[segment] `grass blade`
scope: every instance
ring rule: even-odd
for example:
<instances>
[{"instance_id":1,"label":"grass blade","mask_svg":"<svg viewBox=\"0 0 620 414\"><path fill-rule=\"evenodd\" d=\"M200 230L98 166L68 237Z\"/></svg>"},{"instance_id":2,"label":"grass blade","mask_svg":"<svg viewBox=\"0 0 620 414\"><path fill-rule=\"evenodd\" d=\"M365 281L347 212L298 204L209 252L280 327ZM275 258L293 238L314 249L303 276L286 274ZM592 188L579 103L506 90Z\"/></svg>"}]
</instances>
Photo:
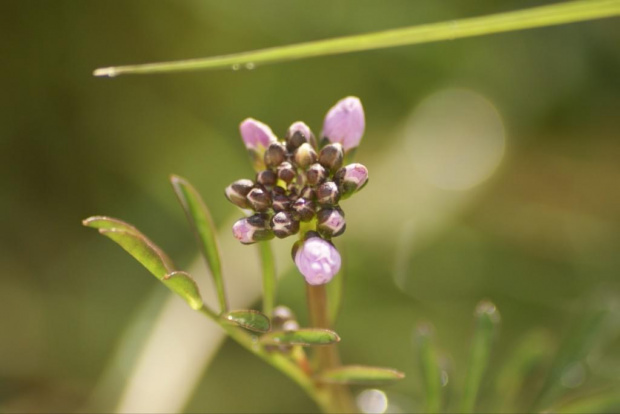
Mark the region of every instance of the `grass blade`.
<instances>
[{"instance_id":1,"label":"grass blade","mask_svg":"<svg viewBox=\"0 0 620 414\"><path fill-rule=\"evenodd\" d=\"M483 301L478 304L475 312L475 329L472 341L470 356L461 405L460 412L465 413L469 413L473 412L475 408L479 390L482 380L487 368L490 357L493 339L500 320L500 317L495 305L487 301Z\"/></svg>"},{"instance_id":2,"label":"grass blade","mask_svg":"<svg viewBox=\"0 0 620 414\"><path fill-rule=\"evenodd\" d=\"M307 58L386 48L462 38L584 21L620 15L620 0L583 0L562 3L485 16L409 27L359 35L349 36L221 56L178 61L102 68L95 70L94 75L112 77L124 74L141 74L213 69L253 67L264 64L282 62Z\"/></svg>"},{"instance_id":3,"label":"grass blade","mask_svg":"<svg viewBox=\"0 0 620 414\"><path fill-rule=\"evenodd\" d=\"M193 310L198 310L204 305L198 288L194 280L187 272L177 271L166 275L162 281L168 288L177 294L187 302Z\"/></svg>"},{"instance_id":4,"label":"grass blade","mask_svg":"<svg viewBox=\"0 0 620 414\"><path fill-rule=\"evenodd\" d=\"M216 230L207 207L199 194L189 182L181 177L173 175L170 178L174 190L185 211L189 222L201 247L201 251L211 272L217 292L218 299L220 304L221 312L225 312L228 308L224 284L219 251L215 235Z\"/></svg>"},{"instance_id":5,"label":"grass blade","mask_svg":"<svg viewBox=\"0 0 620 414\"><path fill-rule=\"evenodd\" d=\"M391 369L386 368L374 367L352 365L350 366L344 366L320 372L317 377L318 381L323 383L338 384L378 385L386 384L405 378L404 373Z\"/></svg>"},{"instance_id":6,"label":"grass blade","mask_svg":"<svg viewBox=\"0 0 620 414\"><path fill-rule=\"evenodd\" d=\"M615 413L620 412L620 389L615 389L591 395L572 399L551 409L544 411L561 414L566 413Z\"/></svg>"},{"instance_id":7,"label":"grass blade","mask_svg":"<svg viewBox=\"0 0 620 414\"><path fill-rule=\"evenodd\" d=\"M271 317L273 313L276 291L276 274L275 263L271 244L268 240L263 242L259 242L258 245L260 255L263 280L263 313L268 316Z\"/></svg>"},{"instance_id":8,"label":"grass blade","mask_svg":"<svg viewBox=\"0 0 620 414\"><path fill-rule=\"evenodd\" d=\"M420 364L422 377L424 383L426 400L426 406L424 411L428 413L437 413L441 411L442 395L441 370L438 359L437 353L434 342L432 326L424 323L419 325L417 329L416 335L418 354L418 359Z\"/></svg>"},{"instance_id":9,"label":"grass blade","mask_svg":"<svg viewBox=\"0 0 620 414\"><path fill-rule=\"evenodd\" d=\"M262 336L260 339L261 343L272 345L293 345L308 346L327 345L339 342L340 338L336 333L330 330L324 329L307 328L293 331L274 331Z\"/></svg>"}]
</instances>

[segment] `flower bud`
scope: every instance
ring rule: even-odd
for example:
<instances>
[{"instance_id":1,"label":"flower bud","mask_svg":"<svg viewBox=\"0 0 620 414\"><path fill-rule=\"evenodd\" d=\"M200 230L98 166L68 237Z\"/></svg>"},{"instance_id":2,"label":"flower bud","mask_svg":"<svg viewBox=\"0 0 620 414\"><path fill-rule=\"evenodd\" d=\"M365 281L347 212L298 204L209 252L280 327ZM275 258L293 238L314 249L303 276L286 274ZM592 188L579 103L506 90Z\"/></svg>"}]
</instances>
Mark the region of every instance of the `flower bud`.
<instances>
[{"instance_id":1,"label":"flower bud","mask_svg":"<svg viewBox=\"0 0 620 414\"><path fill-rule=\"evenodd\" d=\"M278 141L275 135L269 127L261 122L251 118L246 118L240 125L240 132L243 141L252 159L254 168L258 171L264 168L263 154L264 154L266 148L272 143Z\"/></svg>"},{"instance_id":2,"label":"flower bud","mask_svg":"<svg viewBox=\"0 0 620 414\"><path fill-rule=\"evenodd\" d=\"M314 217L315 211L314 203L304 198L298 198L292 205L291 207L293 211L295 218L301 221L306 222L311 220Z\"/></svg>"},{"instance_id":3,"label":"flower bud","mask_svg":"<svg viewBox=\"0 0 620 414\"><path fill-rule=\"evenodd\" d=\"M300 327L298 322L294 320L290 320L285 322L282 324L282 330L285 331L295 331L299 330Z\"/></svg>"},{"instance_id":4,"label":"flower bud","mask_svg":"<svg viewBox=\"0 0 620 414\"><path fill-rule=\"evenodd\" d=\"M315 186L324 182L327 177L327 172L324 167L320 164L316 163L316 164L311 165L308 169L306 173L307 183L311 186Z\"/></svg>"},{"instance_id":5,"label":"flower bud","mask_svg":"<svg viewBox=\"0 0 620 414\"><path fill-rule=\"evenodd\" d=\"M285 211L281 211L274 215L271 220L271 228L276 237L280 238L284 238L297 233L299 230L299 221L295 220L290 212Z\"/></svg>"},{"instance_id":6,"label":"flower bud","mask_svg":"<svg viewBox=\"0 0 620 414\"><path fill-rule=\"evenodd\" d=\"M290 198L284 194L274 193L272 197L272 207L276 212L288 210L292 202Z\"/></svg>"},{"instance_id":7,"label":"flower bud","mask_svg":"<svg viewBox=\"0 0 620 414\"><path fill-rule=\"evenodd\" d=\"M272 187L276 184L277 180L277 175L274 171L267 169L269 170L264 170L257 173L256 178L257 183L258 183L266 187Z\"/></svg>"},{"instance_id":8,"label":"flower bud","mask_svg":"<svg viewBox=\"0 0 620 414\"><path fill-rule=\"evenodd\" d=\"M288 162L283 162L278 166L277 171L278 178L282 180L287 183L289 183L297 176L296 171L294 167Z\"/></svg>"},{"instance_id":9,"label":"flower bud","mask_svg":"<svg viewBox=\"0 0 620 414\"><path fill-rule=\"evenodd\" d=\"M346 97L338 102L329 110L325 118L322 133L322 137L326 138L329 142L342 144L345 153L358 146L364 133L365 125L365 120L364 111L360 100L356 97Z\"/></svg>"},{"instance_id":10,"label":"flower bud","mask_svg":"<svg viewBox=\"0 0 620 414\"><path fill-rule=\"evenodd\" d=\"M339 169L342 165L343 161L343 147L338 142L333 144L329 144L322 148L319 154L318 160L320 164L328 170L334 172Z\"/></svg>"},{"instance_id":11,"label":"flower bud","mask_svg":"<svg viewBox=\"0 0 620 414\"><path fill-rule=\"evenodd\" d=\"M315 199L315 193L313 189L311 187L307 186L303 188L302 188L299 195L304 198L311 201Z\"/></svg>"},{"instance_id":12,"label":"flower bud","mask_svg":"<svg viewBox=\"0 0 620 414\"><path fill-rule=\"evenodd\" d=\"M274 142L269 145L264 154L264 162L267 167L274 168L278 166L285 161L286 157L286 151L284 145L278 142Z\"/></svg>"},{"instance_id":13,"label":"flower bud","mask_svg":"<svg viewBox=\"0 0 620 414\"><path fill-rule=\"evenodd\" d=\"M317 155L314 149L307 143L305 143L295 150L294 156L294 160L298 167L305 169L317 161Z\"/></svg>"},{"instance_id":14,"label":"flower bud","mask_svg":"<svg viewBox=\"0 0 620 414\"><path fill-rule=\"evenodd\" d=\"M292 124L289 128L285 137L287 149L291 152L298 148L305 143L309 143L312 147L316 148L316 142L315 138L310 129L305 123L299 121Z\"/></svg>"},{"instance_id":15,"label":"flower bud","mask_svg":"<svg viewBox=\"0 0 620 414\"><path fill-rule=\"evenodd\" d=\"M335 173L334 178L334 182L337 184L343 199L347 198L364 187L368 180L368 170L363 164L355 163L342 168Z\"/></svg>"},{"instance_id":16,"label":"flower bud","mask_svg":"<svg viewBox=\"0 0 620 414\"><path fill-rule=\"evenodd\" d=\"M268 240L273 238L273 233L270 229L268 223L268 216L262 213L258 213L250 217L241 219L234 223L232 228L233 236L243 244L251 244L259 241Z\"/></svg>"},{"instance_id":17,"label":"flower bud","mask_svg":"<svg viewBox=\"0 0 620 414\"><path fill-rule=\"evenodd\" d=\"M246 179L242 179L234 182L225 189L225 195L228 200L235 205L239 207L244 209L251 208L250 202L246 199L247 194L250 192L254 185L253 181Z\"/></svg>"},{"instance_id":18,"label":"flower bud","mask_svg":"<svg viewBox=\"0 0 620 414\"><path fill-rule=\"evenodd\" d=\"M333 182L329 181L322 184L317 188L316 193L317 200L319 204L324 205L333 205L337 204L340 198L340 194L337 185Z\"/></svg>"},{"instance_id":19,"label":"flower bud","mask_svg":"<svg viewBox=\"0 0 620 414\"><path fill-rule=\"evenodd\" d=\"M322 236L327 238L340 236L346 230L346 223L344 218L344 214L340 208L336 207L333 208L329 207L320 210L317 214L317 229Z\"/></svg>"},{"instance_id":20,"label":"flower bud","mask_svg":"<svg viewBox=\"0 0 620 414\"><path fill-rule=\"evenodd\" d=\"M307 283L311 285L320 285L328 282L339 272L341 265L341 259L340 255L333 245L319 237L311 237L304 242L297 250L295 254L295 264L304 277Z\"/></svg>"},{"instance_id":21,"label":"flower bud","mask_svg":"<svg viewBox=\"0 0 620 414\"><path fill-rule=\"evenodd\" d=\"M268 191L264 189L259 187L254 187L248 194L246 198L249 202L254 210L259 211L264 211L271 206L271 197Z\"/></svg>"}]
</instances>

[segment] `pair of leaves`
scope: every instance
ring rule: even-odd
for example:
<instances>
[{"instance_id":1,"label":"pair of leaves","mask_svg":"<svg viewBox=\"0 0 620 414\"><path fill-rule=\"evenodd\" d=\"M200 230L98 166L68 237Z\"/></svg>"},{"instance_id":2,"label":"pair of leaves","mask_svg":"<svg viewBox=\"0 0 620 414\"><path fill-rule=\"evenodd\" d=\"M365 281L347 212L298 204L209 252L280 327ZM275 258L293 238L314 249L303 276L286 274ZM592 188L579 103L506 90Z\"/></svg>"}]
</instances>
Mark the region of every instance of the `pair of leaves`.
<instances>
[{"instance_id":1,"label":"pair of leaves","mask_svg":"<svg viewBox=\"0 0 620 414\"><path fill-rule=\"evenodd\" d=\"M196 284L190 275L185 272L175 271L173 263L165 253L152 241L133 226L118 219L102 216L95 216L82 221L85 226L98 229L101 234L109 238L118 244L139 262L159 280L171 290L180 296L194 309L199 309L204 305Z\"/></svg>"}]
</instances>

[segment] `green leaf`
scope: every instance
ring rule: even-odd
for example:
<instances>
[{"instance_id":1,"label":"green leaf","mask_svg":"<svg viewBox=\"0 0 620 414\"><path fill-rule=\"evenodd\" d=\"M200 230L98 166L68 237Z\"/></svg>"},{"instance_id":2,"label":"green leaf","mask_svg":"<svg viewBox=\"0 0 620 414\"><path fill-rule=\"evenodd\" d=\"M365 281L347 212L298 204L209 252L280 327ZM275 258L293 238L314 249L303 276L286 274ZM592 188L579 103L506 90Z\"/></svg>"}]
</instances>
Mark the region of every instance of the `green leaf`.
<instances>
[{"instance_id":1,"label":"green leaf","mask_svg":"<svg viewBox=\"0 0 620 414\"><path fill-rule=\"evenodd\" d=\"M124 74L155 73L208 69L253 68L257 65L282 62L312 57L332 55L369 50L455 39L583 21L620 15L620 0L584 0L556 4L478 17L427 24L358 35L342 37L246 52L207 58L104 68L96 69L93 75L113 77Z\"/></svg>"},{"instance_id":2,"label":"green leaf","mask_svg":"<svg viewBox=\"0 0 620 414\"><path fill-rule=\"evenodd\" d=\"M166 275L162 281L167 287L180 296L189 304L192 309L197 310L203 306L203 302L198 288L194 280L187 272L177 271Z\"/></svg>"},{"instance_id":3,"label":"green leaf","mask_svg":"<svg viewBox=\"0 0 620 414\"><path fill-rule=\"evenodd\" d=\"M270 321L268 317L259 311L253 310L233 310L221 315L221 319L249 330L257 332L268 332L270 329Z\"/></svg>"},{"instance_id":4,"label":"green leaf","mask_svg":"<svg viewBox=\"0 0 620 414\"><path fill-rule=\"evenodd\" d=\"M328 326L334 326L341 308L344 291L344 287L346 276L347 264L345 260L341 269L326 286L328 301L327 299L329 321L330 325Z\"/></svg>"},{"instance_id":5,"label":"green leaf","mask_svg":"<svg viewBox=\"0 0 620 414\"><path fill-rule=\"evenodd\" d=\"M268 241L258 242L259 253L260 253L263 280L263 313L269 316L272 316L274 306L276 290L276 274L275 265L271 243Z\"/></svg>"},{"instance_id":6,"label":"green leaf","mask_svg":"<svg viewBox=\"0 0 620 414\"><path fill-rule=\"evenodd\" d=\"M142 234L139 230L132 225L121 220L115 218L104 216L94 216L86 219L82 221L83 226L99 229L113 229L124 230L138 234Z\"/></svg>"},{"instance_id":7,"label":"green leaf","mask_svg":"<svg viewBox=\"0 0 620 414\"><path fill-rule=\"evenodd\" d=\"M620 389L612 389L592 395L574 398L555 407L544 411L546 412L562 414L565 413L615 413L620 412Z\"/></svg>"},{"instance_id":8,"label":"green leaf","mask_svg":"<svg viewBox=\"0 0 620 414\"><path fill-rule=\"evenodd\" d=\"M350 365L320 372L317 376L317 380L324 383L339 384L379 385L390 383L405 378L404 373L391 369L386 368Z\"/></svg>"},{"instance_id":9,"label":"green leaf","mask_svg":"<svg viewBox=\"0 0 620 414\"><path fill-rule=\"evenodd\" d=\"M213 277L216 288L221 310L223 312L228 309L222 272L220 256L215 235L216 230L207 207L197 191L188 181L178 176L172 175L170 179L175 192L185 211L188 219L193 229L198 242L202 247L201 251Z\"/></svg>"},{"instance_id":10,"label":"green leaf","mask_svg":"<svg viewBox=\"0 0 620 414\"><path fill-rule=\"evenodd\" d=\"M340 341L340 337L335 332L326 329L312 328L306 328L293 331L276 331L263 335L260 339L261 342L265 344L280 345L292 345L309 346L326 345L336 343Z\"/></svg>"},{"instance_id":11,"label":"green leaf","mask_svg":"<svg viewBox=\"0 0 620 414\"><path fill-rule=\"evenodd\" d=\"M441 369L439 365L437 353L434 342L433 333L433 327L425 323L418 325L416 337L417 341L418 357L422 373L422 376L425 388L426 402L425 412L430 413L436 413L441 411L442 392Z\"/></svg>"},{"instance_id":12,"label":"green leaf","mask_svg":"<svg viewBox=\"0 0 620 414\"><path fill-rule=\"evenodd\" d=\"M475 313L475 329L472 341L470 355L461 405L460 412L469 413L474 411L480 386L489 362L493 340L500 320L500 317L495 305L487 301L482 301L477 306Z\"/></svg>"}]
</instances>

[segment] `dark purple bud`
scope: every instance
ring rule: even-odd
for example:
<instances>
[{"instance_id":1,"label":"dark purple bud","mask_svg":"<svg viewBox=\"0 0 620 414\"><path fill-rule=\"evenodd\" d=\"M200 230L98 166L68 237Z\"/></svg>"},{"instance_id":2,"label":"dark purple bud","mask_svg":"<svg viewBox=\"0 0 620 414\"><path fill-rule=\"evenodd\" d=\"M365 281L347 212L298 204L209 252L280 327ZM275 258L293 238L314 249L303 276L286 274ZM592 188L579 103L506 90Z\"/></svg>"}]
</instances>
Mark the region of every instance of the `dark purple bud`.
<instances>
[{"instance_id":1,"label":"dark purple bud","mask_svg":"<svg viewBox=\"0 0 620 414\"><path fill-rule=\"evenodd\" d=\"M315 186L324 182L328 175L326 170L321 164L315 163L309 167L306 173L307 183L311 186Z\"/></svg>"},{"instance_id":2,"label":"dark purple bud","mask_svg":"<svg viewBox=\"0 0 620 414\"><path fill-rule=\"evenodd\" d=\"M246 198L246 197L253 187L254 183L250 180L246 179L242 179L234 182L225 189L225 195L228 200L235 205L239 207L244 209L251 208L251 206Z\"/></svg>"},{"instance_id":3,"label":"dark purple bud","mask_svg":"<svg viewBox=\"0 0 620 414\"><path fill-rule=\"evenodd\" d=\"M260 184L266 187L271 187L275 185L277 181L277 176L275 172L271 170L263 170L258 173L256 177L256 181Z\"/></svg>"},{"instance_id":4,"label":"dark purple bud","mask_svg":"<svg viewBox=\"0 0 620 414\"><path fill-rule=\"evenodd\" d=\"M246 198L249 202L254 210L259 211L264 211L271 206L271 197L268 191L264 189L259 187L254 187L248 194Z\"/></svg>"},{"instance_id":5,"label":"dark purple bud","mask_svg":"<svg viewBox=\"0 0 620 414\"><path fill-rule=\"evenodd\" d=\"M272 197L272 207L276 212L288 210L291 204L291 201L289 197L283 194L275 193L274 193Z\"/></svg>"},{"instance_id":6,"label":"dark purple bud","mask_svg":"<svg viewBox=\"0 0 620 414\"><path fill-rule=\"evenodd\" d=\"M328 207L320 210L317 214L317 230L325 238L337 237L344 233L346 226L344 214L340 208L336 207Z\"/></svg>"},{"instance_id":7,"label":"dark purple bud","mask_svg":"<svg viewBox=\"0 0 620 414\"><path fill-rule=\"evenodd\" d=\"M260 241L268 240L273 238L273 233L269 227L269 217L265 214L259 213L252 216L238 220L233 226L232 231L235 238L244 244L251 244Z\"/></svg>"},{"instance_id":8,"label":"dark purple bud","mask_svg":"<svg viewBox=\"0 0 620 414\"><path fill-rule=\"evenodd\" d=\"M317 188L316 193L317 200L319 204L324 205L333 205L337 204L340 198L339 191L337 185L333 182L329 181L322 184Z\"/></svg>"},{"instance_id":9,"label":"dark purple bud","mask_svg":"<svg viewBox=\"0 0 620 414\"><path fill-rule=\"evenodd\" d=\"M325 167L328 171L334 172L342 166L344 154L341 144L337 143L333 143L327 145L321 149L318 160L321 165Z\"/></svg>"},{"instance_id":10,"label":"dark purple bud","mask_svg":"<svg viewBox=\"0 0 620 414\"><path fill-rule=\"evenodd\" d=\"M294 160L298 167L305 169L317 161L317 155L314 149L307 143L303 143L294 153Z\"/></svg>"},{"instance_id":11,"label":"dark purple bud","mask_svg":"<svg viewBox=\"0 0 620 414\"><path fill-rule=\"evenodd\" d=\"M305 123L301 122L296 122L289 127L286 136L286 141L287 149L291 152L298 148L305 143L309 143L312 147L316 148L316 142L315 138L310 129Z\"/></svg>"},{"instance_id":12,"label":"dark purple bud","mask_svg":"<svg viewBox=\"0 0 620 414\"><path fill-rule=\"evenodd\" d=\"M334 174L334 181L338 186L343 199L362 189L366 184L368 180L368 169L363 165L358 163L354 163L340 169Z\"/></svg>"},{"instance_id":13,"label":"dark purple bud","mask_svg":"<svg viewBox=\"0 0 620 414\"><path fill-rule=\"evenodd\" d=\"M274 142L269 145L265 152L264 157L264 162L266 166L270 168L274 168L278 166L285 161L286 157L286 150L283 144L278 142Z\"/></svg>"},{"instance_id":14,"label":"dark purple bud","mask_svg":"<svg viewBox=\"0 0 620 414\"><path fill-rule=\"evenodd\" d=\"M290 212L285 211L281 211L274 215L271 221L271 228L276 237L280 238L284 238L297 233L299 230L299 221L295 220Z\"/></svg>"},{"instance_id":15,"label":"dark purple bud","mask_svg":"<svg viewBox=\"0 0 620 414\"><path fill-rule=\"evenodd\" d=\"M313 202L304 198L298 198L292 205L291 207L293 210L295 218L301 221L305 222L309 221L314 217L315 213L315 208Z\"/></svg>"},{"instance_id":16,"label":"dark purple bud","mask_svg":"<svg viewBox=\"0 0 620 414\"><path fill-rule=\"evenodd\" d=\"M299 196L304 198L308 200L313 200L317 197L315 197L315 192L311 187L307 186L301 189Z\"/></svg>"},{"instance_id":17,"label":"dark purple bud","mask_svg":"<svg viewBox=\"0 0 620 414\"><path fill-rule=\"evenodd\" d=\"M277 170L278 178L282 180L287 183L289 183L297 176L296 171L294 167L288 162L284 162L279 165Z\"/></svg>"},{"instance_id":18,"label":"dark purple bud","mask_svg":"<svg viewBox=\"0 0 620 414\"><path fill-rule=\"evenodd\" d=\"M288 307L280 305L274 308L273 313L272 319L271 321L275 329L279 328L286 322L295 320L295 316L291 309Z\"/></svg>"}]
</instances>

